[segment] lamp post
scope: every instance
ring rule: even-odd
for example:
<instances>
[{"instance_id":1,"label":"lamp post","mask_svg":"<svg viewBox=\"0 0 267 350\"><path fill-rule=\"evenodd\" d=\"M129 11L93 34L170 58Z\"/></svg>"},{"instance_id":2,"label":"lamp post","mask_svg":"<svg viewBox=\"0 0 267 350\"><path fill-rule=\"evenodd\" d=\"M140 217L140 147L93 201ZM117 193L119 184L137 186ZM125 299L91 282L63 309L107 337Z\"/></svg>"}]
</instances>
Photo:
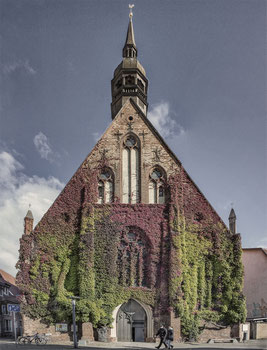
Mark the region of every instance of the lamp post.
<instances>
[{"instance_id":1,"label":"lamp post","mask_svg":"<svg viewBox=\"0 0 267 350\"><path fill-rule=\"evenodd\" d=\"M74 348L78 348L77 338L76 327L76 321L75 308L76 300L79 300L80 298L81 297L73 296L69 296L71 297L67 297L71 299L72 303L72 310L73 326L73 336Z\"/></svg>"}]
</instances>

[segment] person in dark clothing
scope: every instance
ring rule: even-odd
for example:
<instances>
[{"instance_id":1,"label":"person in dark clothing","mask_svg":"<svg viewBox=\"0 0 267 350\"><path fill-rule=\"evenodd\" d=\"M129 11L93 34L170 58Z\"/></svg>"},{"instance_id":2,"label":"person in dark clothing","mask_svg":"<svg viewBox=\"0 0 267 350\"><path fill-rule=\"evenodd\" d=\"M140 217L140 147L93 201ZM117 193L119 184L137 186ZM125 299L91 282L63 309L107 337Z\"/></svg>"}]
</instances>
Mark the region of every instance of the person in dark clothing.
<instances>
[{"instance_id":1,"label":"person in dark clothing","mask_svg":"<svg viewBox=\"0 0 267 350\"><path fill-rule=\"evenodd\" d=\"M171 343L173 340L173 328L170 326L169 326L167 331L166 340L167 345L168 349L172 349L173 348L173 344L172 346Z\"/></svg>"},{"instance_id":2,"label":"person in dark clothing","mask_svg":"<svg viewBox=\"0 0 267 350\"><path fill-rule=\"evenodd\" d=\"M164 344L166 349L167 347L167 345L165 341L166 340L167 332L166 328L162 325L158 331L156 335L157 336L159 336L160 340L160 342L158 346L155 347L158 349L159 349L163 343Z\"/></svg>"}]
</instances>

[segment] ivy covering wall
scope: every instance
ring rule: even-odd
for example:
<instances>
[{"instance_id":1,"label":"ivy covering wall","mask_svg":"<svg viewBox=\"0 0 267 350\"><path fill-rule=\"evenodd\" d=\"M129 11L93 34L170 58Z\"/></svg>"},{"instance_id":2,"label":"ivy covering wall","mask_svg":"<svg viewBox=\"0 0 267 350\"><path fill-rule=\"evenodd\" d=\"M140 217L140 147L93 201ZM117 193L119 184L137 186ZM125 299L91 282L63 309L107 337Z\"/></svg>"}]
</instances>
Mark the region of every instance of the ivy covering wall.
<instances>
[{"instance_id":1,"label":"ivy covering wall","mask_svg":"<svg viewBox=\"0 0 267 350\"><path fill-rule=\"evenodd\" d=\"M181 187L181 173L174 178L167 184L170 197L168 205L150 205L138 204L133 206L116 203L109 205L93 205L95 193L89 189L98 187L96 177L92 177L90 185L84 188L84 183L80 183L74 201L79 193L80 199L71 205L71 211L66 209L66 200L51 208L48 214L31 235L24 235L21 240L20 257L17 266L20 270L17 277L18 283L24 294L23 305L23 312L32 318L39 318L48 323L71 320L71 303L68 297L72 295L79 295L81 299L77 303L77 319L83 322L91 321L94 327L105 325L110 326L112 322L112 312L116 306L128 301L132 297L149 305L159 313L166 313L173 309L177 317L181 317L182 330L184 337L196 337L200 330L200 320L211 320L217 323L230 324L244 321L246 316L245 302L242 293L243 270L241 260L240 235L232 235L218 219L214 219L214 214L205 203L196 210L187 198L190 198L186 186ZM121 232L128 225L135 225L143 230L147 236L150 257L149 274L151 281L151 288L120 285L117 264L117 253Z\"/></svg>"}]
</instances>

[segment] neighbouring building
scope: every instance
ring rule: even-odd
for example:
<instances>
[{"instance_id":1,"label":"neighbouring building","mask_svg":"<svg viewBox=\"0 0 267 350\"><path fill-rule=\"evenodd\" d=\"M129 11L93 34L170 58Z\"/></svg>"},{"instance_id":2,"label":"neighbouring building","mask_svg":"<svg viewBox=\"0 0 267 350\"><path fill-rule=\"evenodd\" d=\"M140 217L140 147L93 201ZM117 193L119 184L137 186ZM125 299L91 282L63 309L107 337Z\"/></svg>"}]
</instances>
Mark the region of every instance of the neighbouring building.
<instances>
[{"instance_id":1,"label":"neighbouring building","mask_svg":"<svg viewBox=\"0 0 267 350\"><path fill-rule=\"evenodd\" d=\"M244 267L244 285L243 292L246 298L247 312L247 320L251 322L251 337L256 339L265 338L267 339L267 249L261 248L243 248L242 260Z\"/></svg>"},{"instance_id":2,"label":"neighbouring building","mask_svg":"<svg viewBox=\"0 0 267 350\"><path fill-rule=\"evenodd\" d=\"M20 303L19 298L20 294L20 290L15 284L15 278L6 272L0 269L0 337L15 337L15 326L16 328L16 334L17 336L22 334L22 320L20 312L15 312L14 315L12 311L10 312L7 306L11 304L14 305L19 305Z\"/></svg>"},{"instance_id":3,"label":"neighbouring building","mask_svg":"<svg viewBox=\"0 0 267 350\"><path fill-rule=\"evenodd\" d=\"M17 281L24 294L23 306L25 331L43 329L48 324L52 336L57 336L71 335L69 326L71 315L70 295L80 296L76 306L79 334L82 339L92 339L94 333L94 338L118 341L151 341L161 323L174 326L175 340L210 337L211 332L219 337L231 337L230 325L244 321L246 316L245 304L242 292L243 272L241 253L240 235L236 233L234 217L230 215L230 230L224 223L147 117L148 81L145 70L137 58L138 52L135 40L131 13L122 60L115 70L111 84L112 92L111 115L113 121L33 231L33 215L29 213L25 216L24 234L21 239Z\"/></svg>"}]
</instances>

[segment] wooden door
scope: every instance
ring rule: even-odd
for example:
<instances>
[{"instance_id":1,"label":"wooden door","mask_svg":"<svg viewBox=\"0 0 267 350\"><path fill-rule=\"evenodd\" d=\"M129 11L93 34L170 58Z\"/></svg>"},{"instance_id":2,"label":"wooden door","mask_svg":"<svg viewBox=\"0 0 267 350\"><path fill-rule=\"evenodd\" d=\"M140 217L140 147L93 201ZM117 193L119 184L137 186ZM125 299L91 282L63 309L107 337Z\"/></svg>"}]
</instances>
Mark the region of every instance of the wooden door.
<instances>
[{"instance_id":1,"label":"wooden door","mask_svg":"<svg viewBox=\"0 0 267 350\"><path fill-rule=\"evenodd\" d=\"M117 337L118 341L124 341L128 342L129 341L144 342L146 337L145 333L146 327L146 314L142 306L138 302L131 298L128 302L123 304L119 310L117 316Z\"/></svg>"}]
</instances>

